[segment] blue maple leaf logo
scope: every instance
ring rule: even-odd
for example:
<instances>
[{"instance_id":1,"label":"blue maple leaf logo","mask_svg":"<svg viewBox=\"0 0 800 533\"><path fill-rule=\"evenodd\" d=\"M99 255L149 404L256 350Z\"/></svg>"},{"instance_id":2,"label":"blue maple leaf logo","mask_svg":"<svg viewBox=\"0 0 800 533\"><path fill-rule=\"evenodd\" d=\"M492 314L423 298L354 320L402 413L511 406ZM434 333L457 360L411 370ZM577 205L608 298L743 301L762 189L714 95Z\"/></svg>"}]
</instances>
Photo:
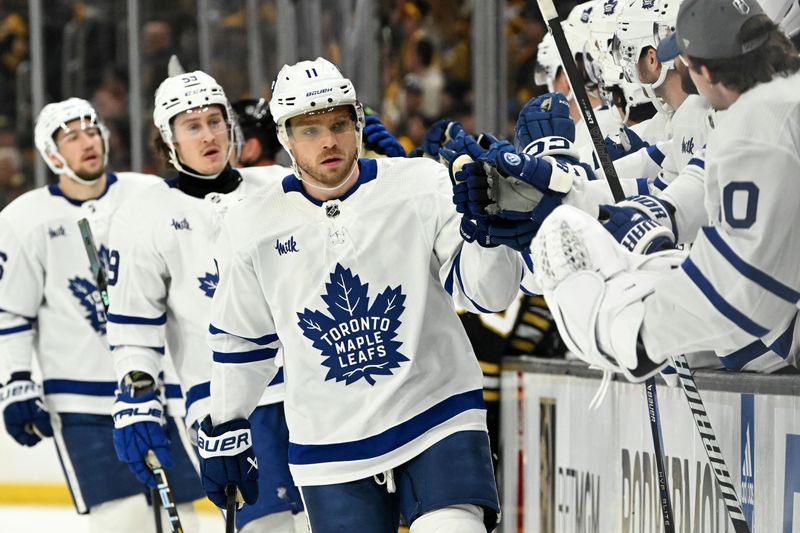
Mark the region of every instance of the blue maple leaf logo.
<instances>
[{"instance_id":1,"label":"blue maple leaf logo","mask_svg":"<svg viewBox=\"0 0 800 533\"><path fill-rule=\"evenodd\" d=\"M349 385L362 378L371 385L375 385L375 375L393 375L392 370L409 359L399 352L402 343L395 340L401 322L400 317L404 310L405 296L400 285L395 288L387 287L369 306L368 284L362 284L359 277L338 263L326 286L326 293L321 296L327 307L328 314L315 310L306 309L301 313L297 313L299 320L298 324L305 336L312 341L314 347L320 350L324 359L322 365L329 368L325 380L345 381L345 385Z\"/></svg>"},{"instance_id":2,"label":"blue maple leaf logo","mask_svg":"<svg viewBox=\"0 0 800 533\"><path fill-rule=\"evenodd\" d=\"M106 333L106 314L100 294L95 284L84 278L76 277L69 280L69 288L71 292L79 302L86 312L85 317L95 331L103 335Z\"/></svg>"},{"instance_id":3,"label":"blue maple leaf logo","mask_svg":"<svg viewBox=\"0 0 800 533\"><path fill-rule=\"evenodd\" d=\"M207 272L203 277L199 277L197 278L200 284L199 287L205 294L207 297L211 298L213 297L219 282L219 277L218 273L211 273Z\"/></svg>"}]
</instances>

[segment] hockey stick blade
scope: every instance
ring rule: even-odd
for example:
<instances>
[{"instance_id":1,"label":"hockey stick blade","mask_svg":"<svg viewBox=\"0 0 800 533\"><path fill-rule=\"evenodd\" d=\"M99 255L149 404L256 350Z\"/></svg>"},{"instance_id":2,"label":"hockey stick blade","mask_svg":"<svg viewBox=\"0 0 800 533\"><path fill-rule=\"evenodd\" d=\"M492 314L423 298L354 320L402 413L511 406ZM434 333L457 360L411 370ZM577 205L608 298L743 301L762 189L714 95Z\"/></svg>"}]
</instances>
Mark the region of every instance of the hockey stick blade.
<instances>
[{"instance_id":1,"label":"hockey stick blade","mask_svg":"<svg viewBox=\"0 0 800 533\"><path fill-rule=\"evenodd\" d=\"M736 533L750 533L750 528L743 514L740 502L729 473L725 460L709 419L707 412L685 355L673 356L673 361L679 380L684 391L696 426L714 475L723 496L728 514L731 519Z\"/></svg>"}]
</instances>

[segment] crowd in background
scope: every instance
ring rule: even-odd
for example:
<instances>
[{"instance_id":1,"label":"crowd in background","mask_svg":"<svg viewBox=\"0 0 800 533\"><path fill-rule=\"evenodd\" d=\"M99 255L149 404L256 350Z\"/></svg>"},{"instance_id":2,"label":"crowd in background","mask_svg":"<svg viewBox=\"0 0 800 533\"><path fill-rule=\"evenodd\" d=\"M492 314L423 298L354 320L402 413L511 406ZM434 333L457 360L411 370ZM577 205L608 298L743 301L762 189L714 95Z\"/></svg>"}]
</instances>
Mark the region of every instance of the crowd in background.
<instances>
[{"instance_id":1,"label":"crowd in background","mask_svg":"<svg viewBox=\"0 0 800 533\"><path fill-rule=\"evenodd\" d=\"M375 110L408 150L420 145L429 126L443 115L455 119L472 131L474 107L472 71L472 3L459 0L383 0L378 9L381 33L374 38L381 48L381 102L364 102ZM111 131L111 169L126 170L131 168L126 1L50 0L44 3L45 103L73 96L88 98ZM33 121L29 27L29 1L7 0L0 3L0 208L33 186ZM269 96L269 83L277 66L276 40L278 21L277 0L261 0L258 11L266 82L261 95L252 95L247 76L246 2L212 2L213 40L210 71L222 82L231 100L254 96ZM197 0L162 2L140 1L141 87L148 128L154 90L166 75L169 56L177 53L187 69L199 68ZM511 126L523 104L544 88L534 86L533 77L537 46L547 31L534 0L506 0L505 17L508 66L508 115ZM341 65L340 22L335 11L323 3L320 24L324 55ZM149 144L155 131L147 130L144 171L163 172ZM560 12L568 13L575 1L556 1Z\"/></svg>"}]
</instances>

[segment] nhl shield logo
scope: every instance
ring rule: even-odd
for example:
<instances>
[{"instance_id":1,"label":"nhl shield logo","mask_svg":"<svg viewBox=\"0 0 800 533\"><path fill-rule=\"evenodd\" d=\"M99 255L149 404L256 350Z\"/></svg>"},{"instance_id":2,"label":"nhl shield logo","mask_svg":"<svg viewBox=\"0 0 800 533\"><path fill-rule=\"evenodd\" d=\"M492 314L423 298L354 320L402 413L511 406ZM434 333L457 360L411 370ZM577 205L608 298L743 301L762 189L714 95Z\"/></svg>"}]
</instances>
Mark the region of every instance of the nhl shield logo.
<instances>
[{"instance_id":1,"label":"nhl shield logo","mask_svg":"<svg viewBox=\"0 0 800 533\"><path fill-rule=\"evenodd\" d=\"M330 277L330 282L325 284L326 292L321 298L327 306L327 312L306 309L297 315L299 319L298 324L304 336L312 341L314 347L320 350L323 360L321 364L329 369L324 380L335 380L350 385L363 378L370 385L376 385L376 376L389 376L393 374L391 370L410 360L398 351L403 344L395 339L403 311L405 298L401 286L393 288L387 286L384 291L377 295L370 306L368 282L363 284L358 276L338 263Z\"/></svg>"}]
</instances>

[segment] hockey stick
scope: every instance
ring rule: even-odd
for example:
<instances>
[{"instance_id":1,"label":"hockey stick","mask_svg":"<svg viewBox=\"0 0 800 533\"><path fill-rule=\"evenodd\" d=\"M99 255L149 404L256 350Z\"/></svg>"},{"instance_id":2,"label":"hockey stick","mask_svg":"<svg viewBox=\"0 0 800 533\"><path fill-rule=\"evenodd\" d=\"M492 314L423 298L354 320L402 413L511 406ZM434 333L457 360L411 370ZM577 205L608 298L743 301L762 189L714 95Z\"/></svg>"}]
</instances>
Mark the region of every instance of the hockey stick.
<instances>
[{"instance_id":1,"label":"hockey stick","mask_svg":"<svg viewBox=\"0 0 800 533\"><path fill-rule=\"evenodd\" d=\"M684 391L695 423L713 472L724 498L728 514L732 522L736 533L750 533L750 528L743 514L740 502L729 473L720 447L712 427L705 407L685 355L673 356L673 362L675 366L679 380Z\"/></svg>"},{"instance_id":2,"label":"hockey stick","mask_svg":"<svg viewBox=\"0 0 800 533\"><path fill-rule=\"evenodd\" d=\"M612 160L607 151L599 125L562 27L560 19L552 0L537 0L540 10L552 34L573 95L590 134L594 148L615 201L622 201L625 196ZM674 533L674 524L672 507L664 467L664 454L657 403L655 379L651 377L646 382L646 394L648 411L659 483L660 500L665 533Z\"/></svg>"},{"instance_id":3,"label":"hockey stick","mask_svg":"<svg viewBox=\"0 0 800 533\"><path fill-rule=\"evenodd\" d=\"M159 506L161 502L168 514L172 533L183 533L182 527L172 493L167 481L166 474L152 451L148 451L146 462L157 480L157 487L150 490L151 502L153 506L157 532L162 533L162 527ZM109 305L107 277L103 266L100 260L88 220L83 218L78 221L78 226L89 262L91 271L95 281L104 309L107 313Z\"/></svg>"},{"instance_id":4,"label":"hockey stick","mask_svg":"<svg viewBox=\"0 0 800 533\"><path fill-rule=\"evenodd\" d=\"M237 503L236 499L237 493L236 485L232 483L228 483L225 487L226 503L226 512L225 516L226 524L226 533L234 533L235 529L235 520Z\"/></svg>"},{"instance_id":5,"label":"hockey stick","mask_svg":"<svg viewBox=\"0 0 800 533\"><path fill-rule=\"evenodd\" d=\"M157 500L167 512L171 533L183 533L182 525L178 513L173 494L169 486L165 471L159 462L152 450L147 452L146 461L156 479L156 489L152 489L155 493ZM158 526L160 532L160 525L161 521L159 515ZM154 508L158 506L154 501Z\"/></svg>"},{"instance_id":6,"label":"hockey stick","mask_svg":"<svg viewBox=\"0 0 800 533\"><path fill-rule=\"evenodd\" d=\"M655 456L661 507L665 533L674 533L675 529L671 503L666 477L666 472L664 464L665 453L664 452L659 411L658 408L655 378L652 377L646 380L645 384L648 406L648 411Z\"/></svg>"}]
</instances>

